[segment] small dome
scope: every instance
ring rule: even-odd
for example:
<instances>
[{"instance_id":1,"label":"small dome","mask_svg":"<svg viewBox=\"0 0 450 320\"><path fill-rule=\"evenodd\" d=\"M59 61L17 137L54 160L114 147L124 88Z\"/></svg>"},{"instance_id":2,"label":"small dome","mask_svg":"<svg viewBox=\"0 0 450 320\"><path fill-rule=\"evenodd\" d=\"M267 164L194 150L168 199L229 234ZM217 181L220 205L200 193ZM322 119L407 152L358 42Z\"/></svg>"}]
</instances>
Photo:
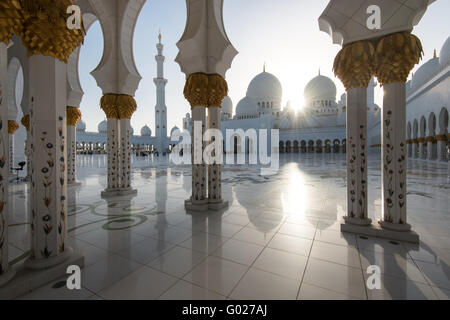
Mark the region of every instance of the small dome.
<instances>
[{"instance_id":1,"label":"small dome","mask_svg":"<svg viewBox=\"0 0 450 320\"><path fill-rule=\"evenodd\" d=\"M253 100L248 97L244 97L238 104L236 108L236 115L241 116L245 115L246 116L250 116L257 115L258 113L258 106Z\"/></svg>"},{"instance_id":2,"label":"small dome","mask_svg":"<svg viewBox=\"0 0 450 320\"><path fill-rule=\"evenodd\" d=\"M440 59L439 57L441 67L445 67L450 64L450 36L449 36L442 47L440 53Z\"/></svg>"},{"instance_id":3,"label":"small dome","mask_svg":"<svg viewBox=\"0 0 450 320\"><path fill-rule=\"evenodd\" d=\"M421 66L416 72L411 82L411 87L412 89L416 89L423 85L428 81L434 76L437 74L440 68L439 59L437 58L433 58Z\"/></svg>"},{"instance_id":4,"label":"small dome","mask_svg":"<svg viewBox=\"0 0 450 320\"><path fill-rule=\"evenodd\" d=\"M270 73L264 71L255 77L249 84L247 92L247 96L251 98L257 102L268 102L272 101L275 102L280 103L282 98L282 87L280 82L277 77Z\"/></svg>"},{"instance_id":5,"label":"small dome","mask_svg":"<svg viewBox=\"0 0 450 320\"><path fill-rule=\"evenodd\" d=\"M152 133L150 128L146 125L141 129L141 136L151 136Z\"/></svg>"},{"instance_id":6,"label":"small dome","mask_svg":"<svg viewBox=\"0 0 450 320\"><path fill-rule=\"evenodd\" d=\"M231 115L233 114L233 103L230 97L228 96L226 96L223 101L222 104L222 113L225 113Z\"/></svg>"},{"instance_id":7,"label":"small dome","mask_svg":"<svg viewBox=\"0 0 450 320\"><path fill-rule=\"evenodd\" d=\"M170 134L171 137L175 131L180 129L176 126L175 126L171 129Z\"/></svg>"},{"instance_id":8,"label":"small dome","mask_svg":"<svg viewBox=\"0 0 450 320\"><path fill-rule=\"evenodd\" d=\"M108 121L104 120L103 121L99 123L98 128L98 132L101 133L107 133L107 122Z\"/></svg>"},{"instance_id":9,"label":"small dome","mask_svg":"<svg viewBox=\"0 0 450 320\"><path fill-rule=\"evenodd\" d=\"M76 129L78 131L85 132L86 130L86 124L81 118L77 124Z\"/></svg>"},{"instance_id":10,"label":"small dome","mask_svg":"<svg viewBox=\"0 0 450 320\"><path fill-rule=\"evenodd\" d=\"M186 116L185 116L188 120L190 117L190 113L186 113Z\"/></svg>"},{"instance_id":11,"label":"small dome","mask_svg":"<svg viewBox=\"0 0 450 320\"><path fill-rule=\"evenodd\" d=\"M319 75L311 80L306 86L304 92L304 97L306 101L310 103L314 101L321 100L327 100L336 101L337 90L336 86L333 81L329 78L325 76Z\"/></svg>"}]
</instances>

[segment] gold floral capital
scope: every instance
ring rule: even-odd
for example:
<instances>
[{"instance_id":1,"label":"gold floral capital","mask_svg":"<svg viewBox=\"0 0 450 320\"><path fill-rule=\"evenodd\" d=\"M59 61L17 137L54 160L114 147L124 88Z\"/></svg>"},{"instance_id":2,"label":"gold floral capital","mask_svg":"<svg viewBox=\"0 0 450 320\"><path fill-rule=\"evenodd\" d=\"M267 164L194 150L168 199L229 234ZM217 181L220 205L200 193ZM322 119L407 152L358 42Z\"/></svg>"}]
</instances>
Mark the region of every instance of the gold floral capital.
<instances>
[{"instance_id":1,"label":"gold floral capital","mask_svg":"<svg viewBox=\"0 0 450 320\"><path fill-rule=\"evenodd\" d=\"M221 107L223 99L227 96L228 92L228 86L226 80L221 76L217 74L211 74L213 75L208 75L208 106L210 106Z\"/></svg>"},{"instance_id":2,"label":"gold floral capital","mask_svg":"<svg viewBox=\"0 0 450 320\"><path fill-rule=\"evenodd\" d=\"M8 43L14 33L19 31L23 19L21 15L21 8L19 0L0 0L0 42Z\"/></svg>"},{"instance_id":3,"label":"gold floral capital","mask_svg":"<svg viewBox=\"0 0 450 320\"><path fill-rule=\"evenodd\" d=\"M66 63L71 53L79 46L83 43L85 32L83 25L80 30L67 28L67 8L73 4L73 0L16 0L20 3L21 9L21 15L23 18L23 23L18 32L22 39L22 41L28 51L28 55L41 54L46 56L50 56Z\"/></svg>"},{"instance_id":4,"label":"gold floral capital","mask_svg":"<svg viewBox=\"0 0 450 320\"><path fill-rule=\"evenodd\" d=\"M409 32L402 32L388 35L378 40L375 52L375 74L382 85L391 84L397 82L406 82L409 74L413 67L420 62L423 54L423 50L420 40Z\"/></svg>"},{"instance_id":5,"label":"gold floral capital","mask_svg":"<svg viewBox=\"0 0 450 320\"><path fill-rule=\"evenodd\" d=\"M449 138L445 135L437 135L436 138L437 141L442 141L447 142Z\"/></svg>"},{"instance_id":6,"label":"gold floral capital","mask_svg":"<svg viewBox=\"0 0 450 320\"><path fill-rule=\"evenodd\" d=\"M8 134L14 134L19 127L19 125L16 121L10 120L8 120Z\"/></svg>"},{"instance_id":7,"label":"gold floral capital","mask_svg":"<svg viewBox=\"0 0 450 320\"><path fill-rule=\"evenodd\" d=\"M189 102L192 108L196 106L204 106L204 107L208 106L208 88L209 78L207 74L201 73L194 73L187 78L186 83L184 89L184 96Z\"/></svg>"},{"instance_id":8,"label":"gold floral capital","mask_svg":"<svg viewBox=\"0 0 450 320\"><path fill-rule=\"evenodd\" d=\"M119 95L117 98L117 105L120 119L131 119L131 118L133 114L136 110L137 109L137 105L135 100L132 96L126 95Z\"/></svg>"},{"instance_id":9,"label":"gold floral capital","mask_svg":"<svg viewBox=\"0 0 450 320\"><path fill-rule=\"evenodd\" d=\"M336 57L334 63L333 71L341 79L347 91L353 88L367 88L372 77L373 73L374 56L375 50L374 45L369 41L360 41L351 43L343 47Z\"/></svg>"},{"instance_id":10,"label":"gold floral capital","mask_svg":"<svg viewBox=\"0 0 450 320\"><path fill-rule=\"evenodd\" d=\"M67 123L68 126L72 126L76 127L78 123L82 116L82 114L79 108L77 107L75 107L67 106L66 111L66 115L67 115L66 119Z\"/></svg>"},{"instance_id":11,"label":"gold floral capital","mask_svg":"<svg viewBox=\"0 0 450 320\"><path fill-rule=\"evenodd\" d=\"M135 100L132 96L121 94L105 94L101 99L101 107L104 111L108 119L131 119L132 115L137 109L137 105Z\"/></svg>"},{"instance_id":12,"label":"gold floral capital","mask_svg":"<svg viewBox=\"0 0 450 320\"><path fill-rule=\"evenodd\" d=\"M30 131L30 115L28 114L23 117L22 117L21 121L22 125L26 128L27 131Z\"/></svg>"}]
</instances>

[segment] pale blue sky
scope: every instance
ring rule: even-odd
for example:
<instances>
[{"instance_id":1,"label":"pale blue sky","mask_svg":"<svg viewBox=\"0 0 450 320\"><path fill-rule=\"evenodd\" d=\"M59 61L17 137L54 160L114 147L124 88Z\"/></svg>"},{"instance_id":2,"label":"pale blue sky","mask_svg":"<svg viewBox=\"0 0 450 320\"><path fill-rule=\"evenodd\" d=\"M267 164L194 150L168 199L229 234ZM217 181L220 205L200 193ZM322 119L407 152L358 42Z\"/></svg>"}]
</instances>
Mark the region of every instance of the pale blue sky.
<instances>
[{"instance_id":1,"label":"pale blue sky","mask_svg":"<svg viewBox=\"0 0 450 320\"><path fill-rule=\"evenodd\" d=\"M264 61L267 65L267 70L278 77L283 87L283 107L289 99L295 107L301 107L303 102L303 90L308 81L317 75L320 67L322 74L328 76L334 80L338 88L338 97L345 91L342 85L332 72L332 63L340 47L332 44L330 36L319 31L317 20L329 1L326 0L225 0L224 11L225 26L230 40L239 52L227 74L227 79L230 90L229 94L235 106L246 93L247 87L252 78L262 71ZM169 80L166 90L166 101L168 109L168 125L169 131L174 125L181 126L181 119L191 109L182 94L185 81L185 76L174 61L178 51L176 44L184 30L186 18L185 0L148 0L142 11L137 24L134 40L134 51L137 68L143 78L136 93L138 108L132 119L132 124L137 135L144 124L149 125L154 133L154 108L156 101L153 79L156 74L155 57L158 28L162 30L166 56L165 77ZM89 31L80 55L80 74L82 86L85 93L81 106L83 117L89 131L96 131L98 123L105 118L104 112L99 108L101 93L90 73L99 63L103 50L102 33L97 21ZM421 39L425 52L424 62L433 57L433 49L439 50L450 33L450 21L448 17L450 10L450 0L437 0L429 9L414 33ZM377 100L381 100L381 93L378 89Z\"/></svg>"}]
</instances>

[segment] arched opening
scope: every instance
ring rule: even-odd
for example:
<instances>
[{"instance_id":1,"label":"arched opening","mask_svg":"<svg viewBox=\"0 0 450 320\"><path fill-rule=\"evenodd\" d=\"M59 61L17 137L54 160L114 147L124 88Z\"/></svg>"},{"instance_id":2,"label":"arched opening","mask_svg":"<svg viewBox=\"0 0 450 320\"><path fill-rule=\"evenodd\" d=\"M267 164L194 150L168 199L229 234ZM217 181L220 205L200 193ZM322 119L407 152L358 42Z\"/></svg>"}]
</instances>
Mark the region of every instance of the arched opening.
<instances>
[{"instance_id":1,"label":"arched opening","mask_svg":"<svg viewBox=\"0 0 450 320\"><path fill-rule=\"evenodd\" d=\"M287 141L286 144L286 153L290 153L292 152L291 149L291 141Z\"/></svg>"},{"instance_id":2,"label":"arched opening","mask_svg":"<svg viewBox=\"0 0 450 320\"><path fill-rule=\"evenodd\" d=\"M295 140L294 143L294 153L299 153L299 141Z\"/></svg>"},{"instance_id":3,"label":"arched opening","mask_svg":"<svg viewBox=\"0 0 450 320\"><path fill-rule=\"evenodd\" d=\"M441 161L448 161L449 155L449 146L448 139L449 141L448 132L448 128L449 116L448 111L446 108L442 108L439 117L439 135L437 139L438 141L438 159Z\"/></svg>"},{"instance_id":4,"label":"arched opening","mask_svg":"<svg viewBox=\"0 0 450 320\"><path fill-rule=\"evenodd\" d=\"M337 139L335 139L333 143L333 152L335 153L339 153L340 145L340 141Z\"/></svg>"},{"instance_id":5,"label":"arched opening","mask_svg":"<svg viewBox=\"0 0 450 320\"><path fill-rule=\"evenodd\" d=\"M331 153L331 142L328 138L325 142L325 153Z\"/></svg>"},{"instance_id":6,"label":"arched opening","mask_svg":"<svg viewBox=\"0 0 450 320\"><path fill-rule=\"evenodd\" d=\"M435 160L437 157L437 150L436 129L436 117L433 111L429 116L428 121L428 135L426 138L427 146L428 146L427 150L428 160Z\"/></svg>"},{"instance_id":7,"label":"arched opening","mask_svg":"<svg viewBox=\"0 0 450 320\"><path fill-rule=\"evenodd\" d=\"M302 140L301 143L301 151L302 153L306 153L307 151L307 142L304 140Z\"/></svg>"},{"instance_id":8,"label":"arched opening","mask_svg":"<svg viewBox=\"0 0 450 320\"><path fill-rule=\"evenodd\" d=\"M322 139L321 141L320 139L316 141L316 153L321 153L323 152Z\"/></svg>"},{"instance_id":9,"label":"arched opening","mask_svg":"<svg viewBox=\"0 0 450 320\"><path fill-rule=\"evenodd\" d=\"M285 142L281 141L279 143L279 152L281 153L285 153L284 143Z\"/></svg>"},{"instance_id":10,"label":"arched opening","mask_svg":"<svg viewBox=\"0 0 450 320\"><path fill-rule=\"evenodd\" d=\"M308 153L314 153L314 142L313 140L309 140L308 143Z\"/></svg>"},{"instance_id":11,"label":"arched opening","mask_svg":"<svg viewBox=\"0 0 450 320\"><path fill-rule=\"evenodd\" d=\"M420 122L420 135L419 140L420 158L422 159L426 159L427 157L427 143L426 139L427 125L426 120L424 116L422 116Z\"/></svg>"}]
</instances>

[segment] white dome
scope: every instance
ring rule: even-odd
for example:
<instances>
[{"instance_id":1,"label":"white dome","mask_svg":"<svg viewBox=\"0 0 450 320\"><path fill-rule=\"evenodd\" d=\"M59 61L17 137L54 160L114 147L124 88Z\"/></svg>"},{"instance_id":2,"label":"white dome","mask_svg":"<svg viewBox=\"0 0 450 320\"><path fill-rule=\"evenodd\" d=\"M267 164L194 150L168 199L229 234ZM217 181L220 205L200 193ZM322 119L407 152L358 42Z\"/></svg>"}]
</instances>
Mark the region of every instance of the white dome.
<instances>
[{"instance_id":1,"label":"white dome","mask_svg":"<svg viewBox=\"0 0 450 320\"><path fill-rule=\"evenodd\" d=\"M264 71L255 77L249 84L247 92L247 96L251 98L257 102L275 102L279 104L282 98L282 87L280 82L277 77L270 73Z\"/></svg>"},{"instance_id":2,"label":"white dome","mask_svg":"<svg viewBox=\"0 0 450 320\"><path fill-rule=\"evenodd\" d=\"M305 101L310 102L320 100L327 100L336 101L337 90L335 84L330 78L320 75L311 80L306 86L304 91L304 95Z\"/></svg>"},{"instance_id":3,"label":"white dome","mask_svg":"<svg viewBox=\"0 0 450 320\"><path fill-rule=\"evenodd\" d=\"M411 82L411 87L412 89L416 89L423 85L435 75L437 74L440 68L439 59L437 58L433 58L421 66L416 72Z\"/></svg>"},{"instance_id":4,"label":"white dome","mask_svg":"<svg viewBox=\"0 0 450 320\"><path fill-rule=\"evenodd\" d=\"M171 137L175 131L180 129L176 126L175 126L171 129L170 134Z\"/></svg>"},{"instance_id":5,"label":"white dome","mask_svg":"<svg viewBox=\"0 0 450 320\"><path fill-rule=\"evenodd\" d=\"M99 123L98 128L98 132L101 133L107 133L107 122L108 121L104 120L103 121Z\"/></svg>"},{"instance_id":6,"label":"white dome","mask_svg":"<svg viewBox=\"0 0 450 320\"><path fill-rule=\"evenodd\" d=\"M240 115L240 116L244 115L249 116L257 115L258 113L258 106L253 100L248 97L244 97L237 105L236 110L236 115Z\"/></svg>"},{"instance_id":7,"label":"white dome","mask_svg":"<svg viewBox=\"0 0 450 320\"><path fill-rule=\"evenodd\" d=\"M228 96L226 96L223 101L222 104L222 113L226 113L230 115L234 114L233 113L233 103L230 97Z\"/></svg>"},{"instance_id":8,"label":"white dome","mask_svg":"<svg viewBox=\"0 0 450 320\"><path fill-rule=\"evenodd\" d=\"M82 132L86 131L86 123L82 120L80 119L78 123L77 122L76 130L79 131L84 131Z\"/></svg>"},{"instance_id":9,"label":"white dome","mask_svg":"<svg viewBox=\"0 0 450 320\"><path fill-rule=\"evenodd\" d=\"M152 133L150 128L146 125L141 129L141 136L151 136Z\"/></svg>"},{"instance_id":10,"label":"white dome","mask_svg":"<svg viewBox=\"0 0 450 320\"><path fill-rule=\"evenodd\" d=\"M439 57L441 67L444 67L450 64L450 36L449 36L442 47L440 53L440 59Z\"/></svg>"}]
</instances>

